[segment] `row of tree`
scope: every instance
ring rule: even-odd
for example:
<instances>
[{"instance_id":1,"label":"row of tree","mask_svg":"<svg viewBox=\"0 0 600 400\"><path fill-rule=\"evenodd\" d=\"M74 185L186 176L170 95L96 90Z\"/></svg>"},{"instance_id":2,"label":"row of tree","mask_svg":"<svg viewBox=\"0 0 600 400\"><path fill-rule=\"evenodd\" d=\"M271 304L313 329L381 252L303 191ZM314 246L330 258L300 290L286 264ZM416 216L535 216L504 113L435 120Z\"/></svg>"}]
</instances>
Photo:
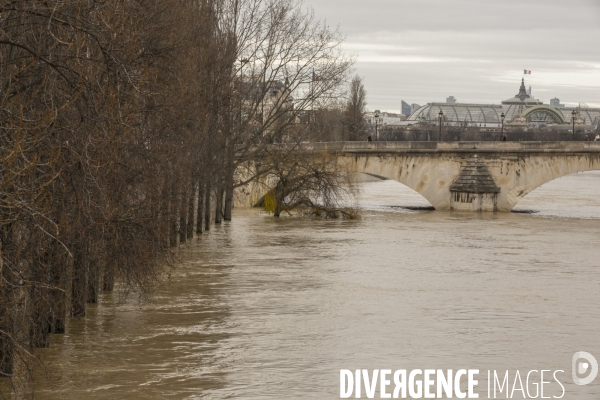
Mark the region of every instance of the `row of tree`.
<instances>
[{"instance_id":1,"label":"row of tree","mask_svg":"<svg viewBox=\"0 0 600 400\"><path fill-rule=\"evenodd\" d=\"M172 247L209 228L211 220L231 219L234 189L261 175L289 176L292 169L296 178L312 182L311 191L304 191L303 204L316 203L320 190L328 199L336 199L342 191L333 188L343 184L331 159L297 158L297 143L319 139L315 115L340 101L352 61L340 52L341 35L319 20L297 0L2 0L0 6L0 375L10 378L13 390L20 392L31 377L36 358L33 349L48 346L49 334L65 332L66 317L85 317L87 303L97 302L99 290L112 290L116 280L123 291L144 293L160 279ZM239 174L240 165L253 165Z\"/></svg>"}]
</instances>

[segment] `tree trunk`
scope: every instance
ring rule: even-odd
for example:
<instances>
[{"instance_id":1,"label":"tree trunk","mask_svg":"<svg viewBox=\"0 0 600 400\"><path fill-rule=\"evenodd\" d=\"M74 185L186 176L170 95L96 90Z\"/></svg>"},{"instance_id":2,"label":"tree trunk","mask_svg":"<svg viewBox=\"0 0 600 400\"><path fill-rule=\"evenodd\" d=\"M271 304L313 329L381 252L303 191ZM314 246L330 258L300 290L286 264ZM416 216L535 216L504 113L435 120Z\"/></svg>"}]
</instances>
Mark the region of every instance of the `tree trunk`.
<instances>
[{"instance_id":1,"label":"tree trunk","mask_svg":"<svg viewBox=\"0 0 600 400\"><path fill-rule=\"evenodd\" d=\"M198 184L198 200L197 207L196 230L196 234L202 234L202 229L203 231L202 225L204 213L204 203L205 199L204 192L204 186L203 182L199 181Z\"/></svg>"},{"instance_id":2,"label":"tree trunk","mask_svg":"<svg viewBox=\"0 0 600 400\"><path fill-rule=\"evenodd\" d=\"M275 196L276 202L276 204L274 212L274 217L280 217L281 211L282 213L283 200L279 196Z\"/></svg>"},{"instance_id":3,"label":"tree trunk","mask_svg":"<svg viewBox=\"0 0 600 400\"><path fill-rule=\"evenodd\" d=\"M179 230L179 242L184 244L187 240L187 208L188 204L187 199L187 191L181 190L179 197L179 222L178 226Z\"/></svg>"},{"instance_id":4,"label":"tree trunk","mask_svg":"<svg viewBox=\"0 0 600 400\"><path fill-rule=\"evenodd\" d=\"M50 319L51 317L49 304L49 290L33 284L30 288L30 303L31 310L27 310L31 317L29 328L29 343L31 349L38 348L45 348L49 347L49 336L52 330Z\"/></svg>"},{"instance_id":5,"label":"tree trunk","mask_svg":"<svg viewBox=\"0 0 600 400\"><path fill-rule=\"evenodd\" d=\"M195 197L195 188L193 185L191 189L188 193L188 206L186 226L187 238L192 240L195 226L196 226L195 221L194 209Z\"/></svg>"},{"instance_id":6,"label":"tree trunk","mask_svg":"<svg viewBox=\"0 0 600 400\"><path fill-rule=\"evenodd\" d=\"M29 303L27 312L31 319L29 325L29 345L30 349L41 348L49 347L49 336L51 332L51 303L50 292L48 287L49 281L49 272L50 256L47 249L38 257L31 257L36 261L30 263L31 269L31 282L29 288ZM40 243L40 247L46 247Z\"/></svg>"},{"instance_id":7,"label":"tree trunk","mask_svg":"<svg viewBox=\"0 0 600 400\"><path fill-rule=\"evenodd\" d=\"M224 220L229 221L232 219L233 199L233 187L234 167L235 147L231 141L227 148L227 167L225 173L225 178L224 182L225 188L225 199Z\"/></svg>"},{"instance_id":8,"label":"tree trunk","mask_svg":"<svg viewBox=\"0 0 600 400\"><path fill-rule=\"evenodd\" d=\"M11 376L13 372L14 343L12 339L14 329L13 314L9 309L7 305L2 311L2 317L0 321L0 374L3 376ZM6 290L3 290L2 297L2 303L8 305L11 297Z\"/></svg>"},{"instance_id":9,"label":"tree trunk","mask_svg":"<svg viewBox=\"0 0 600 400\"><path fill-rule=\"evenodd\" d=\"M9 273L9 269L2 268L3 264L2 241L0 241L0 306L2 306L0 314L0 374L3 376L11 376L13 372L14 343L12 339L14 331L14 320L12 302L13 282L13 274ZM11 284L4 284L6 282Z\"/></svg>"},{"instance_id":10,"label":"tree trunk","mask_svg":"<svg viewBox=\"0 0 600 400\"><path fill-rule=\"evenodd\" d=\"M170 233L170 247L177 247L179 243L179 224L180 226L179 215L180 210L179 205L179 196L173 193L171 200L171 212L169 218L171 222Z\"/></svg>"},{"instance_id":11,"label":"tree trunk","mask_svg":"<svg viewBox=\"0 0 600 400\"><path fill-rule=\"evenodd\" d=\"M103 280L103 291L109 292L114 290L114 286L115 276L116 270L116 266L114 261L109 260L105 266Z\"/></svg>"},{"instance_id":12,"label":"tree trunk","mask_svg":"<svg viewBox=\"0 0 600 400\"><path fill-rule=\"evenodd\" d=\"M13 390L18 393L17 398L33 398L31 391L31 380L32 376L31 371L31 363L34 361L32 356L33 352L28 343L30 328L32 322L30 318L31 314L31 299L23 281L19 279L18 285L12 292L12 305L9 317L13 328L11 333L12 345L12 364L11 362L12 376Z\"/></svg>"},{"instance_id":13,"label":"tree trunk","mask_svg":"<svg viewBox=\"0 0 600 400\"><path fill-rule=\"evenodd\" d=\"M6 376L13 378L17 378L17 385L26 385L29 378L24 368L24 364L30 361L29 351L27 344L30 324L31 308L26 306L31 300L23 281L20 277L26 274L24 270L15 270L11 271L7 268L3 268L2 274L4 279L0 284L5 284L1 287L2 303L3 308L0 317L0 372ZM21 378L26 382L18 382Z\"/></svg>"},{"instance_id":14,"label":"tree trunk","mask_svg":"<svg viewBox=\"0 0 600 400\"><path fill-rule=\"evenodd\" d=\"M81 318L86 316L86 303L88 296L88 288L87 281L89 269L87 254L87 251L81 251L84 249L79 249L79 251L75 251L75 258L73 262L72 284L71 297L71 316L75 318ZM87 245L78 245L84 247Z\"/></svg>"},{"instance_id":15,"label":"tree trunk","mask_svg":"<svg viewBox=\"0 0 600 400\"><path fill-rule=\"evenodd\" d=\"M169 217L170 213L170 204L168 184L163 186L157 211L157 216L159 223L161 246L164 248L170 248L170 239L169 235L170 229L170 221Z\"/></svg>"},{"instance_id":16,"label":"tree trunk","mask_svg":"<svg viewBox=\"0 0 600 400\"><path fill-rule=\"evenodd\" d=\"M274 213L274 217L280 217L280 213L281 213L284 202L285 197L284 190L284 184L285 183L280 180L277 184L274 190L273 195L276 202Z\"/></svg>"},{"instance_id":17,"label":"tree trunk","mask_svg":"<svg viewBox=\"0 0 600 400\"><path fill-rule=\"evenodd\" d=\"M97 260L93 260L89 263L88 280L87 303L94 304L98 303L99 287L99 282L100 278L98 269L99 267Z\"/></svg>"},{"instance_id":18,"label":"tree trunk","mask_svg":"<svg viewBox=\"0 0 600 400\"><path fill-rule=\"evenodd\" d=\"M64 255L60 255L53 263L51 267L51 283L53 287L51 291L52 305L52 333L63 334L65 333L67 311L68 307L68 298L66 294L67 290L67 278L66 273L69 269L69 261Z\"/></svg>"},{"instance_id":19,"label":"tree trunk","mask_svg":"<svg viewBox=\"0 0 600 400\"><path fill-rule=\"evenodd\" d=\"M221 184L217 187L216 194L215 216L215 223L219 225L222 221L223 211L223 193L224 193L222 184Z\"/></svg>"},{"instance_id":20,"label":"tree trunk","mask_svg":"<svg viewBox=\"0 0 600 400\"><path fill-rule=\"evenodd\" d=\"M206 184L205 197L205 203L204 207L205 217L204 215L205 223L205 231L209 231L210 230L211 210L211 188L210 184Z\"/></svg>"},{"instance_id":21,"label":"tree trunk","mask_svg":"<svg viewBox=\"0 0 600 400\"><path fill-rule=\"evenodd\" d=\"M233 201L233 172L228 173L225 181L225 199L224 220L227 221L231 221L232 217Z\"/></svg>"}]
</instances>

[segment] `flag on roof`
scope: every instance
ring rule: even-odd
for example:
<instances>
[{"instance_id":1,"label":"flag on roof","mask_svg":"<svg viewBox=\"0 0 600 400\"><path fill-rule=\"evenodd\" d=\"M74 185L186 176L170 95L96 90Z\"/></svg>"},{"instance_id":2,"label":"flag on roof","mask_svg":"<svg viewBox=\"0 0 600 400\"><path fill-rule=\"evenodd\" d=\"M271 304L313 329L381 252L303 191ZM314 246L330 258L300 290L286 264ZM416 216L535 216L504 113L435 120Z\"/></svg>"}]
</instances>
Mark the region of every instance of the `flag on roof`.
<instances>
[{"instance_id":1,"label":"flag on roof","mask_svg":"<svg viewBox=\"0 0 600 400\"><path fill-rule=\"evenodd\" d=\"M530 70L524 70L524 74L531 74L532 71Z\"/></svg>"}]
</instances>

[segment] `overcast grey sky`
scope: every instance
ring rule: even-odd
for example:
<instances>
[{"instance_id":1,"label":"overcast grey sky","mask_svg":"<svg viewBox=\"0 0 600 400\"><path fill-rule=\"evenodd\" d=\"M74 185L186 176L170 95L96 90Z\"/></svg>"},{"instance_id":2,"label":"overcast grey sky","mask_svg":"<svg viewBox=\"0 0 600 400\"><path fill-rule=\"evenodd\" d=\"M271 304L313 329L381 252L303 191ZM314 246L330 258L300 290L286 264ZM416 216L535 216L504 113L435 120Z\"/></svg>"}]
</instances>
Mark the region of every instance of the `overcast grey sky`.
<instances>
[{"instance_id":1,"label":"overcast grey sky","mask_svg":"<svg viewBox=\"0 0 600 400\"><path fill-rule=\"evenodd\" d=\"M307 4L313 7L317 16L333 27L338 27L346 37L345 51L357 55L356 73L363 77L368 96L368 108L399 112L401 100L421 104L442 101L453 94L459 102L499 104L502 100L516 95L522 76L532 88L533 95L546 103L556 96L569 107L581 102L593 107L600 107L600 0L405 0L307 0ZM523 75L523 69L532 70L531 75Z\"/></svg>"}]
</instances>

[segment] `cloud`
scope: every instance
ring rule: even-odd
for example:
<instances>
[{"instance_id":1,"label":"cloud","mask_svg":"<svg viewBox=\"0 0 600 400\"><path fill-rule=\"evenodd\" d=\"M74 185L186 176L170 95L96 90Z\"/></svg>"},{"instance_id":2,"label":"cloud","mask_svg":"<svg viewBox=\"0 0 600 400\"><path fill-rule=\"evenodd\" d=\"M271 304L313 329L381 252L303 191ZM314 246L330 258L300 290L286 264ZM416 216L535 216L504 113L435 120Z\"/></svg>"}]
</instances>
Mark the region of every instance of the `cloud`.
<instances>
[{"instance_id":1,"label":"cloud","mask_svg":"<svg viewBox=\"0 0 600 400\"><path fill-rule=\"evenodd\" d=\"M416 2L392 0L379 0L372 2L330 0L318 3L314 0L316 15L339 27L347 36L344 50L357 55L356 73L364 77L368 95L369 109L399 110L401 99L411 102L444 101L448 95L454 95L461 101L470 102L497 103L517 93L523 69L535 71L525 78L535 93L544 94L546 103L551 97L558 96L564 102L574 104L580 102L596 105L599 101L600 73L598 51L600 47L600 2L596 0L527 0L505 0L498 2L463 0L423 0Z\"/></svg>"},{"instance_id":2,"label":"cloud","mask_svg":"<svg viewBox=\"0 0 600 400\"><path fill-rule=\"evenodd\" d=\"M313 7L319 17L325 19L333 26L339 25L343 31L350 35L367 31L405 31L409 30L428 31L439 31L452 30L466 32L485 30L504 30L511 29L524 31L552 27L560 27L568 29L579 29L586 26L597 26L600 13L600 3L596 0L509 0L498 2L475 0L421 0L417 1L379 0L367 2L363 0L336 0L320 1L312 0L307 3Z\"/></svg>"}]
</instances>

